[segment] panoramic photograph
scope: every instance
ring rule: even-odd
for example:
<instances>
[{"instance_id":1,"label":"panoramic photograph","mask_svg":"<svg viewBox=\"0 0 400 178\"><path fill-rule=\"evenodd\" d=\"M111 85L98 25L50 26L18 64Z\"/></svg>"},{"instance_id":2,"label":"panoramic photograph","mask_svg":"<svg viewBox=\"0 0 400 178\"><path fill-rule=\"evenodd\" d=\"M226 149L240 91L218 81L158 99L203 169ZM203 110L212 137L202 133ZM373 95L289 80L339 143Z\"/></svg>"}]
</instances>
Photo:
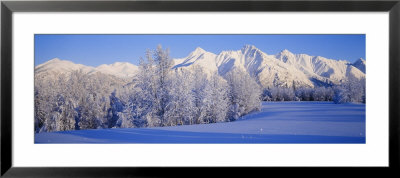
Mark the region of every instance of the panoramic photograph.
<instances>
[{"instance_id":1,"label":"panoramic photograph","mask_svg":"<svg viewBox=\"0 0 400 178\"><path fill-rule=\"evenodd\" d=\"M235 34L123 34L36 34L34 38L35 47L34 76L34 143L39 144L125 144L297 144L366 144L366 36L362 34Z\"/></svg>"}]
</instances>

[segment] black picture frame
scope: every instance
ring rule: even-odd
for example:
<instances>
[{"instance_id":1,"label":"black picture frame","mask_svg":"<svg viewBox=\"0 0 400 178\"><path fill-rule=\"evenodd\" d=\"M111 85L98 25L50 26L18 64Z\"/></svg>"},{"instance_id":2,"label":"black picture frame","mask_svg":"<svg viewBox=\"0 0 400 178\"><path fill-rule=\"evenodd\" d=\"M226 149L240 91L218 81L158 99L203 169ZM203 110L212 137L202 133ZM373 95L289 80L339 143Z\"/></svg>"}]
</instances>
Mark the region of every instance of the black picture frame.
<instances>
[{"instance_id":1,"label":"black picture frame","mask_svg":"<svg viewBox=\"0 0 400 178\"><path fill-rule=\"evenodd\" d=\"M285 11L308 12L312 11L327 12L389 12L389 120L389 167L362 167L340 168L352 172L362 172L367 174L371 171L383 171L398 174L400 155L399 157L400 111L399 103L400 99L400 88L399 84L400 78L400 0L385 1L381 0L347 1L306 0L298 1L267 1L262 1L1 1L1 8L1 111L1 176L8 177L109 177L178 176L182 176L203 175L225 175L225 173L236 175L242 173L246 175L261 175L277 173L284 174L292 172L276 167L246 168L246 172L241 168L187 168L183 168L139 167L96 167L52 168L30 168L12 167L12 93L12 73L12 24L13 12L100 12L153 11L160 11L164 12L171 11L228 11L232 12L237 11ZM317 167L316 169L325 170L323 174L340 175L344 172L334 170L340 167L331 168ZM298 167L287 168L299 173L310 174L314 168Z\"/></svg>"}]
</instances>

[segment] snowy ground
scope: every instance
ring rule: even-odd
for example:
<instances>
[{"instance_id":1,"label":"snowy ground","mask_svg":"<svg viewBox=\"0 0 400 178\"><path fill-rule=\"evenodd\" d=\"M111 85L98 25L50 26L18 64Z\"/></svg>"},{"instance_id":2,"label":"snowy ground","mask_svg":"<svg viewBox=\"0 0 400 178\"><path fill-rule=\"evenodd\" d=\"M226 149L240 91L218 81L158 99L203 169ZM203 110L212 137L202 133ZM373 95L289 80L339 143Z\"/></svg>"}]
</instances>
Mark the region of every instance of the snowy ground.
<instances>
[{"instance_id":1,"label":"snowy ground","mask_svg":"<svg viewBox=\"0 0 400 178\"><path fill-rule=\"evenodd\" d=\"M328 102L263 102L261 111L259 112L250 114L235 122L168 127L146 128L112 129L84 130L45 133L35 134L35 143L365 143L365 104L335 104Z\"/></svg>"}]
</instances>

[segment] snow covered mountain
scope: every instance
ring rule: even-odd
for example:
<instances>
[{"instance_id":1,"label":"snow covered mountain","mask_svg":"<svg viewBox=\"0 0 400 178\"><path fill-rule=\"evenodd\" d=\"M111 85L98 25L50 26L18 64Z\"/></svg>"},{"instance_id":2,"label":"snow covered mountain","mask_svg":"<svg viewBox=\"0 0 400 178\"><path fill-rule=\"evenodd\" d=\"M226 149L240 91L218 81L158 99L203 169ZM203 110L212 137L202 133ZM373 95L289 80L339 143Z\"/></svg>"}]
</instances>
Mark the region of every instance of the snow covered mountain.
<instances>
[{"instance_id":1,"label":"snow covered mountain","mask_svg":"<svg viewBox=\"0 0 400 178\"><path fill-rule=\"evenodd\" d=\"M360 78L365 77L365 73L359 70L353 66L348 61L342 60L337 60L329 59L319 56L310 56L306 54L294 54L287 50L283 50L283 51L277 54L275 57L283 62L291 65L295 67L303 72L308 76L317 80L328 82L337 83L345 79L350 76L360 79Z\"/></svg>"},{"instance_id":2,"label":"snow covered mountain","mask_svg":"<svg viewBox=\"0 0 400 178\"><path fill-rule=\"evenodd\" d=\"M206 72L211 73L217 72L219 74L223 76L234 69L240 69L249 72L250 75L255 77L263 87L282 86L291 87L293 84L298 85L311 87L314 86L313 84L306 75L292 66L286 64L278 60L276 60L274 56L268 55L263 52L252 45L246 45L241 50L233 51L224 51L217 55L199 48L198 48L186 57L181 59L175 59L175 64L174 68L186 68L195 65L201 66Z\"/></svg>"},{"instance_id":3,"label":"snow covered mountain","mask_svg":"<svg viewBox=\"0 0 400 178\"><path fill-rule=\"evenodd\" d=\"M312 56L305 54L294 54L287 50L286 49L275 55L268 55L252 45L245 45L241 50L233 51L223 51L217 55L198 48L188 56L185 58L175 60L175 68L182 67L187 67L193 65L199 65L211 73L216 72L223 76L228 72L236 68L237 68L247 71L250 75L254 76L263 87L280 86L284 86L289 87L293 85L298 86L305 86L312 87L316 85L327 84L337 84L351 76L359 79L365 76L365 72L358 70L363 67L360 65L355 66L347 62L349 61L328 59L320 56Z\"/></svg>"},{"instance_id":4,"label":"snow covered mountain","mask_svg":"<svg viewBox=\"0 0 400 178\"><path fill-rule=\"evenodd\" d=\"M207 72L212 72L210 73L217 71L218 69L215 62L216 55L214 53L208 52L203 49L199 47L198 47L186 57L184 58L178 59L174 59L175 65L173 68L187 67L193 65L193 64L201 66Z\"/></svg>"},{"instance_id":5,"label":"snow covered mountain","mask_svg":"<svg viewBox=\"0 0 400 178\"><path fill-rule=\"evenodd\" d=\"M219 74L223 75L230 71L234 68L239 68L248 72L252 76L256 77L259 83L264 87L280 86L289 87L294 84L297 86L305 86L312 87L313 83L310 81L306 75L292 66L284 63L278 60L272 55L268 55L252 45L245 45L241 50L235 51L224 51L219 54L216 60L219 68Z\"/></svg>"},{"instance_id":6,"label":"snow covered mountain","mask_svg":"<svg viewBox=\"0 0 400 178\"><path fill-rule=\"evenodd\" d=\"M352 64L352 65L364 73L366 73L366 61L362 58L359 59Z\"/></svg>"},{"instance_id":7,"label":"snow covered mountain","mask_svg":"<svg viewBox=\"0 0 400 178\"><path fill-rule=\"evenodd\" d=\"M174 63L174 69L179 68L183 68L191 70L191 66L201 66L207 74L217 73L222 76L235 69L240 69L245 71L255 78L264 88L276 86L291 87L294 85L297 87L311 87L325 85L338 84L350 77L359 78L365 78L365 60L361 58L352 64L349 61L328 59L320 56L312 56L305 54L294 54L285 49L274 55L267 54L252 45L245 45L242 49L238 50L223 51L218 54L211 53L199 47L197 48L186 57L177 59L173 59ZM113 64L104 64L97 67L91 67L55 58L35 67L35 73L50 72L66 73L78 70L88 74L94 74L99 72L121 78L132 78L139 70L138 66L125 62L117 62Z\"/></svg>"},{"instance_id":8,"label":"snow covered mountain","mask_svg":"<svg viewBox=\"0 0 400 178\"><path fill-rule=\"evenodd\" d=\"M96 72L99 72L112 75L123 78L127 78L132 77L136 74L139 69L138 66L132 64L127 62L116 62L116 63L108 65L106 64L101 65L95 68Z\"/></svg>"},{"instance_id":9,"label":"snow covered mountain","mask_svg":"<svg viewBox=\"0 0 400 178\"><path fill-rule=\"evenodd\" d=\"M57 58L55 58L46 62L35 67L35 74L44 73L44 72L53 73L66 73L76 71L80 71L84 73L89 73L94 71L96 69L93 67L87 66L80 64L76 64L70 61L65 60L61 60Z\"/></svg>"},{"instance_id":10,"label":"snow covered mountain","mask_svg":"<svg viewBox=\"0 0 400 178\"><path fill-rule=\"evenodd\" d=\"M65 60L61 60L57 58L48 61L35 67L35 74L48 73L69 73L75 71L79 71L83 73L89 74L94 74L98 72L105 74L111 75L122 78L127 78L132 77L136 74L138 70L138 66L125 62L117 62L113 64L108 65L106 64L101 65L95 68L96 67L87 66L80 64L76 64L70 61Z\"/></svg>"}]
</instances>

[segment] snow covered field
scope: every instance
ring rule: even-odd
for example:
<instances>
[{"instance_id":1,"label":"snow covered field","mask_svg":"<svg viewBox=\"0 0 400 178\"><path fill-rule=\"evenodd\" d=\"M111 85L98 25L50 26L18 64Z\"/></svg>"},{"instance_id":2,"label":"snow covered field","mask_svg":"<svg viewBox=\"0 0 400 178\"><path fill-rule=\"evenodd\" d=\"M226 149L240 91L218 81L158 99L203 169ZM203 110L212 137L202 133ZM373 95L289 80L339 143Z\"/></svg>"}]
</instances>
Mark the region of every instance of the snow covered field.
<instances>
[{"instance_id":1,"label":"snow covered field","mask_svg":"<svg viewBox=\"0 0 400 178\"><path fill-rule=\"evenodd\" d=\"M334 104L331 102L263 102L261 111L256 113L252 113L234 122L208 124L167 127L143 128L83 130L41 133L35 135L35 143L365 143L365 104Z\"/></svg>"}]
</instances>

